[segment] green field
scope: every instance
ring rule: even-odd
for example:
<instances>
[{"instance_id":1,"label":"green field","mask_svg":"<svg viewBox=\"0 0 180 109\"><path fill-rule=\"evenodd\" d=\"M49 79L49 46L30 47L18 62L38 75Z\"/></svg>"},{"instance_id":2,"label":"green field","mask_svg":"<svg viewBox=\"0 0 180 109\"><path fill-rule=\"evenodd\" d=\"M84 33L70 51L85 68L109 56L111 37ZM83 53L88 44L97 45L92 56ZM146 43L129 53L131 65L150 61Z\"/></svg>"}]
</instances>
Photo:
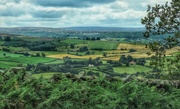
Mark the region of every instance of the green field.
<instances>
[{"instance_id":1,"label":"green field","mask_svg":"<svg viewBox=\"0 0 180 109\"><path fill-rule=\"evenodd\" d=\"M95 40L97 41L86 40L72 39L68 39L60 41L68 44L72 44L79 45L79 46L83 44L88 44L88 47L91 49L98 49L101 48L99 49L110 50L117 49L119 42L115 42L105 41L99 41Z\"/></svg>"},{"instance_id":2,"label":"green field","mask_svg":"<svg viewBox=\"0 0 180 109\"><path fill-rule=\"evenodd\" d=\"M39 78L42 76L44 78L50 78L55 74L57 73L52 72L48 72L46 73L34 74L33 73L32 77Z\"/></svg>"},{"instance_id":3,"label":"green field","mask_svg":"<svg viewBox=\"0 0 180 109\"><path fill-rule=\"evenodd\" d=\"M56 63L57 62L56 59L44 57L26 57L20 54L15 54L7 52L1 51L0 52L0 68L8 68L17 66L19 64L30 64L45 63L54 63L52 62ZM2 54L6 54L5 56ZM59 60L58 63L60 62Z\"/></svg>"},{"instance_id":4,"label":"green field","mask_svg":"<svg viewBox=\"0 0 180 109\"><path fill-rule=\"evenodd\" d=\"M0 61L16 62L19 63L27 63L32 64L43 63L50 62L56 59L51 58L41 57L9 57L7 58L0 58Z\"/></svg>"},{"instance_id":5,"label":"green field","mask_svg":"<svg viewBox=\"0 0 180 109\"><path fill-rule=\"evenodd\" d=\"M0 41L0 45L4 43L4 41Z\"/></svg>"},{"instance_id":6,"label":"green field","mask_svg":"<svg viewBox=\"0 0 180 109\"><path fill-rule=\"evenodd\" d=\"M148 72L152 70L152 68L145 67L145 66L136 65L132 65L128 67L123 66L125 67L116 67L112 68L114 69L114 72L119 73L126 73L133 74L137 72Z\"/></svg>"},{"instance_id":7,"label":"green field","mask_svg":"<svg viewBox=\"0 0 180 109\"><path fill-rule=\"evenodd\" d=\"M17 62L13 62L3 61L0 60L0 68L6 68L6 69L17 66L19 64Z\"/></svg>"},{"instance_id":8,"label":"green field","mask_svg":"<svg viewBox=\"0 0 180 109\"><path fill-rule=\"evenodd\" d=\"M15 54L3 51L0 50L0 58L4 58L4 56L3 54L7 54L5 56L8 57L6 56L11 57L19 57L24 55L19 54Z\"/></svg>"},{"instance_id":9,"label":"green field","mask_svg":"<svg viewBox=\"0 0 180 109\"><path fill-rule=\"evenodd\" d=\"M83 40L75 39L67 39L60 41L68 44L87 44L89 42L87 40Z\"/></svg>"},{"instance_id":10,"label":"green field","mask_svg":"<svg viewBox=\"0 0 180 109\"><path fill-rule=\"evenodd\" d=\"M89 48L92 49L99 49L108 50L112 50L115 49L113 50L117 49L117 48L119 44L119 42L115 42L101 41L89 41L88 44Z\"/></svg>"}]
</instances>

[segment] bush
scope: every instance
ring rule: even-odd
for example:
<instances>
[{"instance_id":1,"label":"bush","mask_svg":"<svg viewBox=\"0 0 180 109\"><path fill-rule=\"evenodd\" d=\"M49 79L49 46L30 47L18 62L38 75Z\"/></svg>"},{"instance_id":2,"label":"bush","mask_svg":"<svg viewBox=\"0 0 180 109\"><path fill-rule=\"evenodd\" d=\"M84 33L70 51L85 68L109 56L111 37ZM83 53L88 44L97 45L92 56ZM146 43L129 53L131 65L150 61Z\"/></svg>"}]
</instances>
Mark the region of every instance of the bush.
<instances>
[{"instance_id":1,"label":"bush","mask_svg":"<svg viewBox=\"0 0 180 109\"><path fill-rule=\"evenodd\" d=\"M138 50L132 49L130 49L129 52L136 52Z\"/></svg>"}]
</instances>

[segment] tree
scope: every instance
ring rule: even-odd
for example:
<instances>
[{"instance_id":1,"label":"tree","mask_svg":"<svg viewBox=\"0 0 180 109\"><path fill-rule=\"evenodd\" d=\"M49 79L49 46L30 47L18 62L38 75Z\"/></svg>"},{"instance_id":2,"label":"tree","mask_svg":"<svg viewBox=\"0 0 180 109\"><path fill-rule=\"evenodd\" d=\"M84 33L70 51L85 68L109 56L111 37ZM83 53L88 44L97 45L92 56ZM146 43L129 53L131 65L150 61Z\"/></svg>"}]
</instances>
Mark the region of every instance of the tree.
<instances>
[{"instance_id":1,"label":"tree","mask_svg":"<svg viewBox=\"0 0 180 109\"><path fill-rule=\"evenodd\" d=\"M95 37L91 38L92 41L93 39L93 41L97 39L93 38Z\"/></svg>"},{"instance_id":2,"label":"tree","mask_svg":"<svg viewBox=\"0 0 180 109\"><path fill-rule=\"evenodd\" d=\"M27 56L31 55L27 52L26 52L22 55Z\"/></svg>"},{"instance_id":3,"label":"tree","mask_svg":"<svg viewBox=\"0 0 180 109\"><path fill-rule=\"evenodd\" d=\"M36 57L40 57L40 53L36 53Z\"/></svg>"},{"instance_id":4,"label":"tree","mask_svg":"<svg viewBox=\"0 0 180 109\"><path fill-rule=\"evenodd\" d=\"M180 45L180 7L179 9L180 4L179 0L173 0L169 3L167 2L163 5L158 5L158 4L155 6L154 7L148 6L147 12L147 16L142 19L141 22L141 23L145 25L146 30L144 34L144 36L148 38L149 37L155 35L159 35L159 36L163 35L168 34L168 37L160 41L155 41L150 43L148 47L149 47L154 54L151 59L151 65L158 71L162 71L157 73L169 79L178 79L180 76L179 67L180 69L180 53L175 54L170 57L171 58L166 57L166 50L167 50ZM166 74L163 72L168 72L168 75L164 75ZM180 52L180 50L177 50L177 52Z\"/></svg>"},{"instance_id":5,"label":"tree","mask_svg":"<svg viewBox=\"0 0 180 109\"><path fill-rule=\"evenodd\" d=\"M75 48L74 44L70 44L70 48L72 49Z\"/></svg>"},{"instance_id":6,"label":"tree","mask_svg":"<svg viewBox=\"0 0 180 109\"><path fill-rule=\"evenodd\" d=\"M88 51L84 54L86 55L90 55L91 53L92 52Z\"/></svg>"},{"instance_id":7,"label":"tree","mask_svg":"<svg viewBox=\"0 0 180 109\"><path fill-rule=\"evenodd\" d=\"M100 40L100 37L97 37L96 40Z\"/></svg>"},{"instance_id":8,"label":"tree","mask_svg":"<svg viewBox=\"0 0 180 109\"><path fill-rule=\"evenodd\" d=\"M127 60L127 59L125 55L121 55L120 59L119 60L120 63L124 64Z\"/></svg>"},{"instance_id":9,"label":"tree","mask_svg":"<svg viewBox=\"0 0 180 109\"><path fill-rule=\"evenodd\" d=\"M105 57L107 57L107 53L105 52L103 52L103 57L107 58Z\"/></svg>"},{"instance_id":10,"label":"tree","mask_svg":"<svg viewBox=\"0 0 180 109\"><path fill-rule=\"evenodd\" d=\"M4 58L6 55L6 53L3 53Z\"/></svg>"},{"instance_id":11,"label":"tree","mask_svg":"<svg viewBox=\"0 0 180 109\"><path fill-rule=\"evenodd\" d=\"M133 61L133 57L129 55L127 57L128 62L129 62Z\"/></svg>"},{"instance_id":12,"label":"tree","mask_svg":"<svg viewBox=\"0 0 180 109\"><path fill-rule=\"evenodd\" d=\"M130 52L136 52L137 50L131 48L129 51Z\"/></svg>"},{"instance_id":13,"label":"tree","mask_svg":"<svg viewBox=\"0 0 180 109\"><path fill-rule=\"evenodd\" d=\"M7 38L6 36L4 40L7 41L11 41L11 37L9 36L7 36Z\"/></svg>"},{"instance_id":14,"label":"tree","mask_svg":"<svg viewBox=\"0 0 180 109\"><path fill-rule=\"evenodd\" d=\"M81 47L79 48L79 52L81 52L88 51L88 47L86 46Z\"/></svg>"},{"instance_id":15,"label":"tree","mask_svg":"<svg viewBox=\"0 0 180 109\"><path fill-rule=\"evenodd\" d=\"M44 57L47 55L45 53L41 53L41 56Z\"/></svg>"}]
</instances>

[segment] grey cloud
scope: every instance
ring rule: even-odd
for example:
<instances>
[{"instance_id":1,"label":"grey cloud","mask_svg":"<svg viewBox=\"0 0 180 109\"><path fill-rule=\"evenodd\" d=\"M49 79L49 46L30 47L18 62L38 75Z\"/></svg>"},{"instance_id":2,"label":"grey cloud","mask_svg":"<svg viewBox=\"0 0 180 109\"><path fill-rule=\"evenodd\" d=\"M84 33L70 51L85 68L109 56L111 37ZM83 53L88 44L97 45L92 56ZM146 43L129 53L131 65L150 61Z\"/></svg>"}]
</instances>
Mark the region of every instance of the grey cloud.
<instances>
[{"instance_id":1,"label":"grey cloud","mask_svg":"<svg viewBox=\"0 0 180 109\"><path fill-rule=\"evenodd\" d=\"M52 1L48 0L32 0L31 2L36 4L37 5L43 6L47 7L45 6L54 7L88 7L95 4L101 4L110 3L115 1L117 0L50 0Z\"/></svg>"},{"instance_id":2,"label":"grey cloud","mask_svg":"<svg viewBox=\"0 0 180 109\"><path fill-rule=\"evenodd\" d=\"M62 17L65 13L65 11L55 11L41 10L36 11L38 10L30 12L31 15L35 18L58 18Z\"/></svg>"},{"instance_id":3,"label":"grey cloud","mask_svg":"<svg viewBox=\"0 0 180 109\"><path fill-rule=\"evenodd\" d=\"M1 9L0 14L0 16L12 16L17 17L25 14L25 11L22 9L18 9L14 7L6 7L5 9Z\"/></svg>"},{"instance_id":4,"label":"grey cloud","mask_svg":"<svg viewBox=\"0 0 180 109\"><path fill-rule=\"evenodd\" d=\"M4 5L8 3L20 3L22 1L20 0L1 0L0 3L0 4Z\"/></svg>"},{"instance_id":5,"label":"grey cloud","mask_svg":"<svg viewBox=\"0 0 180 109\"><path fill-rule=\"evenodd\" d=\"M100 24L109 25L115 26L113 25L118 26L132 26L135 25L133 26L141 25L140 21L141 20L137 18L133 19L125 19L111 18L105 18L107 19L99 20ZM138 25L137 23L138 21Z\"/></svg>"}]
</instances>

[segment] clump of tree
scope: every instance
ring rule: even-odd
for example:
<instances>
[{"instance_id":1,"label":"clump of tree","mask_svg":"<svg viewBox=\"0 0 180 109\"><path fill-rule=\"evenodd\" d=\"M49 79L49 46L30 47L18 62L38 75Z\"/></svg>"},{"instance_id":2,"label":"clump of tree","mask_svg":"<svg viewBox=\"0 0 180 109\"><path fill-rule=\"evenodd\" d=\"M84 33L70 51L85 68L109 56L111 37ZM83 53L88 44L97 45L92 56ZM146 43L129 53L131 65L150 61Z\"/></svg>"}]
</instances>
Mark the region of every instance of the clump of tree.
<instances>
[{"instance_id":1,"label":"clump of tree","mask_svg":"<svg viewBox=\"0 0 180 109\"><path fill-rule=\"evenodd\" d=\"M4 48L3 46L2 50L8 52L10 52L10 49L8 48Z\"/></svg>"},{"instance_id":2,"label":"clump of tree","mask_svg":"<svg viewBox=\"0 0 180 109\"><path fill-rule=\"evenodd\" d=\"M135 64L144 66L146 62L146 59L144 58L134 58L130 55L126 56L127 55L121 55L120 60L119 58L119 63L122 64L126 64L124 65L129 66L131 64Z\"/></svg>"},{"instance_id":3,"label":"clump of tree","mask_svg":"<svg viewBox=\"0 0 180 109\"><path fill-rule=\"evenodd\" d=\"M157 72L157 74L161 76L162 77L170 79L178 79L180 76L179 67L180 69L180 53L177 53L170 56L172 57L166 57L166 50L171 49L176 46L179 46L180 44L180 8L180 4L179 0L173 0L169 3L167 2L163 5L156 4L158 5L151 7L152 6L148 6L147 13L148 13L146 17L145 17L141 20L142 24L144 24L146 28L146 33L145 31L144 36L148 38L152 36L157 35L161 36L166 34L170 35L168 37L161 41L156 41L149 43L149 45L148 46L155 55L152 56L150 65L151 64ZM180 50L177 50L177 52L180 52ZM168 75L165 74L169 73L168 74Z\"/></svg>"},{"instance_id":4,"label":"clump of tree","mask_svg":"<svg viewBox=\"0 0 180 109\"><path fill-rule=\"evenodd\" d=\"M10 36L6 36L4 39L4 41L8 41L6 42L11 41L11 37Z\"/></svg>"},{"instance_id":5,"label":"clump of tree","mask_svg":"<svg viewBox=\"0 0 180 109\"><path fill-rule=\"evenodd\" d=\"M79 48L79 52L83 52L88 51L88 47L86 46L81 47Z\"/></svg>"},{"instance_id":6,"label":"clump of tree","mask_svg":"<svg viewBox=\"0 0 180 109\"><path fill-rule=\"evenodd\" d=\"M70 48L73 49L75 48L75 45L74 44L70 44Z\"/></svg>"}]
</instances>

